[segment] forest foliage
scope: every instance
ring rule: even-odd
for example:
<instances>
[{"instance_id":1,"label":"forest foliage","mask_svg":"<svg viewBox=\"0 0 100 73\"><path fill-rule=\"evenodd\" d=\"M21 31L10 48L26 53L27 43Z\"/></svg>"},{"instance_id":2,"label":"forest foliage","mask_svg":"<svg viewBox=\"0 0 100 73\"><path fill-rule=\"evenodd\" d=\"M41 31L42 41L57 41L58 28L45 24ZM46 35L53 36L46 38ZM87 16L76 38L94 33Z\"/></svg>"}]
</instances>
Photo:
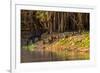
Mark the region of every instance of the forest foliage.
<instances>
[{"instance_id":1,"label":"forest foliage","mask_svg":"<svg viewBox=\"0 0 100 73\"><path fill-rule=\"evenodd\" d=\"M78 13L72 12L62 12L48 11L39 11L25 10L21 10L21 20L24 21L23 20L25 21L26 19L26 22L23 22L22 23L22 25L30 25L30 27L32 27L31 31L37 30L41 28L43 29L47 29L48 33L57 32L73 31L80 31L78 32L83 31L88 31L89 29L89 13L80 13L76 12ZM26 23L28 22L30 21L30 23Z\"/></svg>"}]
</instances>

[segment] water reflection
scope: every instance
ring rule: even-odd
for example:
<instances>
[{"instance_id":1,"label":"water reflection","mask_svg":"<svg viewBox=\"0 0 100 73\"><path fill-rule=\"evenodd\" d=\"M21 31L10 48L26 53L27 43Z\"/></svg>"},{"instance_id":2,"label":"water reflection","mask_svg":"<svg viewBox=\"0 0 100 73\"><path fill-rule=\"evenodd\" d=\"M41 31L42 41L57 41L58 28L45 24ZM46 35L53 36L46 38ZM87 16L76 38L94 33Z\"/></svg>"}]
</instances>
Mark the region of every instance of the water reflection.
<instances>
[{"instance_id":1,"label":"water reflection","mask_svg":"<svg viewBox=\"0 0 100 73\"><path fill-rule=\"evenodd\" d=\"M67 60L65 61L70 60L88 60L89 58L89 51L84 51L72 50L58 51L54 52L50 51L46 51L36 50L32 52L30 52L26 50L22 49L21 52L21 61L22 63L27 62L37 62L50 61L63 61Z\"/></svg>"}]
</instances>

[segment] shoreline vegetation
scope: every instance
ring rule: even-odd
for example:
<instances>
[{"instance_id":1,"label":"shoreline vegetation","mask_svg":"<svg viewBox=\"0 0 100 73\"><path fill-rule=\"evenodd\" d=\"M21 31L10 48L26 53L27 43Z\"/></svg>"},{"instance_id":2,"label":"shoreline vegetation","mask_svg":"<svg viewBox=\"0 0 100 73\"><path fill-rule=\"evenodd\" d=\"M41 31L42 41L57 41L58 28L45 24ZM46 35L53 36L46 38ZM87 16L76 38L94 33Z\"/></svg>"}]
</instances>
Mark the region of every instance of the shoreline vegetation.
<instances>
[{"instance_id":1,"label":"shoreline vegetation","mask_svg":"<svg viewBox=\"0 0 100 73\"><path fill-rule=\"evenodd\" d=\"M42 55L40 56L36 56L39 57L45 57L45 55L49 55L50 59L51 58L56 56L58 57L58 61L60 60L62 61L67 60L65 61L70 60L89 60L89 48L90 44L88 43L90 43L89 32L82 32L81 34L75 33L74 36L71 32L67 34L70 35L66 37L66 34L63 33L65 35L61 36L60 36L59 40L58 38L56 39L51 43L47 42L49 40L45 38L47 40L41 39L41 40L36 42L36 43L31 44L27 46L23 46L23 49L32 54L35 53L38 55L39 54L35 52L38 52ZM52 61L53 60L49 59L48 61ZM58 35L58 34L53 34L56 36ZM36 61L41 61L41 59L40 59ZM34 58L33 61L35 61ZM60 33L61 34L60 32L59 35Z\"/></svg>"}]
</instances>

